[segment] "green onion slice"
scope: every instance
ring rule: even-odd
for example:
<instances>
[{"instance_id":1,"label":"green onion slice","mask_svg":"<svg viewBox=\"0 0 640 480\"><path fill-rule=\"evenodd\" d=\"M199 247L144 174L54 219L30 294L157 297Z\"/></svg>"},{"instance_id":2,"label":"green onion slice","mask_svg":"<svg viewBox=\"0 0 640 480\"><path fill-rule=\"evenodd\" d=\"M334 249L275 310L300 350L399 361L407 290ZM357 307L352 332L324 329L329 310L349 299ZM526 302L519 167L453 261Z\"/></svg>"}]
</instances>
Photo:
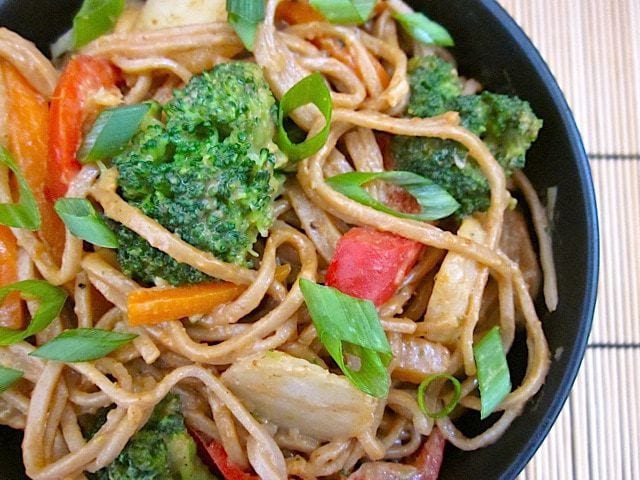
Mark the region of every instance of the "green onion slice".
<instances>
[{"instance_id":1,"label":"green onion slice","mask_svg":"<svg viewBox=\"0 0 640 480\"><path fill-rule=\"evenodd\" d=\"M83 4L73 20L73 44L76 49L81 47L103 34L112 30L124 9L125 4L125 0L84 0Z\"/></svg>"},{"instance_id":2,"label":"green onion slice","mask_svg":"<svg viewBox=\"0 0 640 480\"><path fill-rule=\"evenodd\" d=\"M361 24L367 21L371 15L376 4L376 0L310 0L310 4L316 9L321 12L326 19L331 23L338 24Z\"/></svg>"},{"instance_id":3,"label":"green onion slice","mask_svg":"<svg viewBox=\"0 0 640 480\"><path fill-rule=\"evenodd\" d=\"M98 214L89 200L81 198L62 198L55 202L54 209L58 215L72 234L81 239L102 247L111 248L118 248L118 243L117 238L114 232L107 226L102 218Z\"/></svg>"},{"instance_id":4,"label":"green onion slice","mask_svg":"<svg viewBox=\"0 0 640 480\"><path fill-rule=\"evenodd\" d=\"M278 114L277 144L292 163L308 157L319 151L326 142L329 135L332 112L332 102L329 89L323 75L317 72L301 80L285 93L280 102ZM292 144L284 126L284 119L294 110L309 103L314 104L320 111L325 119L325 125L322 130L312 137L300 143Z\"/></svg>"},{"instance_id":5,"label":"green onion slice","mask_svg":"<svg viewBox=\"0 0 640 480\"><path fill-rule=\"evenodd\" d=\"M481 419L485 418L495 411L495 410L511 391L511 383L510 374L503 346L499 327L495 326L473 347L480 393L481 407Z\"/></svg>"},{"instance_id":6,"label":"green onion slice","mask_svg":"<svg viewBox=\"0 0 640 480\"><path fill-rule=\"evenodd\" d=\"M9 388L25 374L21 371L5 367L0 365L0 393L4 392Z\"/></svg>"},{"instance_id":7,"label":"green onion slice","mask_svg":"<svg viewBox=\"0 0 640 480\"><path fill-rule=\"evenodd\" d=\"M256 34L258 25L264 20L265 13L263 0L227 0L226 6L228 14L228 21L232 26L245 46L247 50L253 51Z\"/></svg>"},{"instance_id":8,"label":"green onion slice","mask_svg":"<svg viewBox=\"0 0 640 480\"><path fill-rule=\"evenodd\" d=\"M459 203L444 189L430 180L414 173L405 171L386 171L384 172L350 172L327 178L326 182L335 190L353 200L370 207L397 217L413 219L423 221L430 221L439 219L449 216L459 208ZM416 214L404 213L391 208L373 198L362 186L374 180L382 180L404 188L416 199L421 208L420 212Z\"/></svg>"},{"instance_id":9,"label":"green onion slice","mask_svg":"<svg viewBox=\"0 0 640 480\"><path fill-rule=\"evenodd\" d=\"M425 416L435 419L442 418L450 414L457 405L461 396L461 385L458 379L451 375L442 373L427 376L421 383L418 388L417 397L418 406ZM454 394L450 401L438 412L430 412L425 405L425 398L426 390L432 382L439 379L445 379L451 382L454 388Z\"/></svg>"},{"instance_id":10,"label":"green onion slice","mask_svg":"<svg viewBox=\"0 0 640 480\"><path fill-rule=\"evenodd\" d=\"M0 288L0 303L4 300L7 295L13 292L20 292L25 298L39 300L40 304L37 310L34 314L27 328L23 330L17 330L0 327L0 346L4 346L13 344L23 340L42 331L59 315L67 297L67 293L62 289L54 286L45 281L39 280L24 280Z\"/></svg>"},{"instance_id":11,"label":"green onion slice","mask_svg":"<svg viewBox=\"0 0 640 480\"><path fill-rule=\"evenodd\" d=\"M435 45L449 47L454 46L454 40L446 29L441 25L431 20L423 14L418 12L404 14L396 13L393 15L407 33L416 40L427 45Z\"/></svg>"},{"instance_id":12,"label":"green onion slice","mask_svg":"<svg viewBox=\"0 0 640 480\"><path fill-rule=\"evenodd\" d=\"M139 129L143 120L152 108L152 102L140 104L123 106L107 109L101 112L94 123L90 131L84 139L77 156L81 163L90 163L112 158L121 152Z\"/></svg>"},{"instance_id":13,"label":"green onion slice","mask_svg":"<svg viewBox=\"0 0 640 480\"><path fill-rule=\"evenodd\" d=\"M360 390L375 397L382 398L388 394L390 382L386 368L392 358L392 352L375 308L372 302L352 297L330 287L318 285L306 279L301 279L299 283L312 320L320 340L328 352L349 380ZM345 354L359 357L360 365L358 369L349 368L345 360Z\"/></svg>"},{"instance_id":14,"label":"green onion slice","mask_svg":"<svg viewBox=\"0 0 640 480\"><path fill-rule=\"evenodd\" d=\"M64 331L56 337L30 353L32 356L65 362L83 362L96 360L105 356L135 339L138 335L98 329L86 328L78 328Z\"/></svg>"},{"instance_id":15,"label":"green onion slice","mask_svg":"<svg viewBox=\"0 0 640 480\"><path fill-rule=\"evenodd\" d=\"M34 196L26 180L20 171L9 151L0 145L0 163L9 168L14 174L18 183L20 199L19 203L0 203L0 225L5 225L10 227L23 228L31 230L36 230L40 228L41 218Z\"/></svg>"}]
</instances>

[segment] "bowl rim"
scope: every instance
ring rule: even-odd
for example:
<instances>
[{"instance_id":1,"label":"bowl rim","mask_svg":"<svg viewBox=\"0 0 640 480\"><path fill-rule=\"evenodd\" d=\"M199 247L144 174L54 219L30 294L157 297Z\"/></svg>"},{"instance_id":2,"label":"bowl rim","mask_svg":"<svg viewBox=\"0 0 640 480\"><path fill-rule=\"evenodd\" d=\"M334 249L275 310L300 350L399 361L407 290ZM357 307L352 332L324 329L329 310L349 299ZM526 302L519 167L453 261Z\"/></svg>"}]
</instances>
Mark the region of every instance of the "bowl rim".
<instances>
[{"instance_id":1,"label":"bowl rim","mask_svg":"<svg viewBox=\"0 0 640 480\"><path fill-rule=\"evenodd\" d=\"M515 478L525 467L533 457L550 431L569 396L587 350L588 339L591 332L595 310L599 273L599 231L596 199L589 161L580 133L568 103L548 65L533 42L507 11L495 0L480 0L481 5L504 27L511 38L526 54L533 68L541 77L545 90L544 94L549 97L557 108L562 123L567 130L566 135L578 172L579 185L584 199L584 207L587 255L585 259L586 279L579 317L581 321L573 348L568 358L563 359L566 365L560 382L560 386L548 408L544 421L538 425L529 439L515 456L502 476L505 480Z\"/></svg>"}]
</instances>

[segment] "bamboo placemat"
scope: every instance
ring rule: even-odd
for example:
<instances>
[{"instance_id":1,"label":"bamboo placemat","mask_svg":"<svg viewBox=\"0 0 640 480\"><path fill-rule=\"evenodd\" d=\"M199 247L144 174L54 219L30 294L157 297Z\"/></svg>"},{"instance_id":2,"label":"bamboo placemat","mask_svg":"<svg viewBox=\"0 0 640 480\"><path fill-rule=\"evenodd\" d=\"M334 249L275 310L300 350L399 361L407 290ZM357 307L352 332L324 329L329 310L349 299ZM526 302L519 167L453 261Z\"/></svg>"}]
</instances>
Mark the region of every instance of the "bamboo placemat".
<instances>
[{"instance_id":1,"label":"bamboo placemat","mask_svg":"<svg viewBox=\"0 0 640 480\"><path fill-rule=\"evenodd\" d=\"M551 67L573 110L590 157L598 204L601 236L601 262L599 294L593 328L584 362L570 398L549 436L519 479L587 480L594 479L640 479L640 377L636 369L640 361L640 193L640 0L499 0L529 35Z\"/></svg>"}]
</instances>

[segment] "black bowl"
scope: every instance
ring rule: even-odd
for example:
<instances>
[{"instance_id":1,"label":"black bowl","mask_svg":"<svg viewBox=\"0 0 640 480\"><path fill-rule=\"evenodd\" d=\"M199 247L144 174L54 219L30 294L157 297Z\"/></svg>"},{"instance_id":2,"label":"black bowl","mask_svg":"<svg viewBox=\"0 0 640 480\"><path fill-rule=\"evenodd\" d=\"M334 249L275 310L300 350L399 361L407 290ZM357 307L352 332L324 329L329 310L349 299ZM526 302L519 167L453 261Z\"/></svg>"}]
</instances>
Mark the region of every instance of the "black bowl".
<instances>
[{"instance_id":1,"label":"black bowl","mask_svg":"<svg viewBox=\"0 0 640 480\"><path fill-rule=\"evenodd\" d=\"M503 9L493 0L430 0L412 2L416 8L421 9L446 26L456 40L455 54L461 73L478 79L488 88L494 91L517 94L530 102L534 110L544 121L544 127L528 158L526 173L540 192L551 186L558 186L554 235L554 252L557 266L560 302L556 313L542 315L543 325L554 358L544 387L500 440L490 447L472 452L462 452L454 448L447 448L441 476L443 480L458 478L514 479L534 454L554 422L568 396L584 354L595 305L598 270L598 233L596 208L588 160L569 108L552 74L532 43ZM72 16L81 1L33 0L0 0L0 25L6 26L33 40L44 52L48 52L48 44L69 27ZM19 433L6 428L0 431L1 442L4 447L0 452L0 477L7 480L25 478L21 462ZM525 360L521 341L516 347L516 370L521 369Z\"/></svg>"}]
</instances>

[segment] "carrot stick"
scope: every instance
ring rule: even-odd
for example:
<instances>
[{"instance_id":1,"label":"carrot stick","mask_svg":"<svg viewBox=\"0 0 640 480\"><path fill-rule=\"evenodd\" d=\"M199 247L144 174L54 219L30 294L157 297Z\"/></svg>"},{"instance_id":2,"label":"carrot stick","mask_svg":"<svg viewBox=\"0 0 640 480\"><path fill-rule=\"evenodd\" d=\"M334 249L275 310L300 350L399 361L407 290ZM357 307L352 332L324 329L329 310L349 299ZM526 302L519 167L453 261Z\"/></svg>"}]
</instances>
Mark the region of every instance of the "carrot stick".
<instances>
[{"instance_id":1,"label":"carrot stick","mask_svg":"<svg viewBox=\"0 0 640 480\"><path fill-rule=\"evenodd\" d=\"M310 5L307 1L286 0L279 3L276 12L276 20L283 21L290 25L313 22L314 21L325 21L324 16Z\"/></svg>"},{"instance_id":2,"label":"carrot stick","mask_svg":"<svg viewBox=\"0 0 640 480\"><path fill-rule=\"evenodd\" d=\"M52 202L45 197L45 186L47 182L48 128L49 111L47 103L9 62L1 61L0 67L7 94L7 108L8 148L14 156L36 199L42 218L42 224L39 234L49 252L56 261L60 261L64 247L65 235L64 225L54 210Z\"/></svg>"},{"instance_id":3,"label":"carrot stick","mask_svg":"<svg viewBox=\"0 0 640 480\"><path fill-rule=\"evenodd\" d=\"M18 247L15 238L8 227L0 226L0 288L17 281L17 261ZM0 327L15 329L19 329L24 327L22 306L19 292L13 292L7 296L2 304L0 304Z\"/></svg>"},{"instance_id":4,"label":"carrot stick","mask_svg":"<svg viewBox=\"0 0 640 480\"><path fill-rule=\"evenodd\" d=\"M163 322L211 312L215 307L234 300L245 290L247 286L224 282L210 282L176 287L166 287L144 288L132 291L128 296L128 323L132 326L151 325ZM275 277L279 282L284 282L291 271L290 265L286 264L276 267Z\"/></svg>"}]
</instances>

